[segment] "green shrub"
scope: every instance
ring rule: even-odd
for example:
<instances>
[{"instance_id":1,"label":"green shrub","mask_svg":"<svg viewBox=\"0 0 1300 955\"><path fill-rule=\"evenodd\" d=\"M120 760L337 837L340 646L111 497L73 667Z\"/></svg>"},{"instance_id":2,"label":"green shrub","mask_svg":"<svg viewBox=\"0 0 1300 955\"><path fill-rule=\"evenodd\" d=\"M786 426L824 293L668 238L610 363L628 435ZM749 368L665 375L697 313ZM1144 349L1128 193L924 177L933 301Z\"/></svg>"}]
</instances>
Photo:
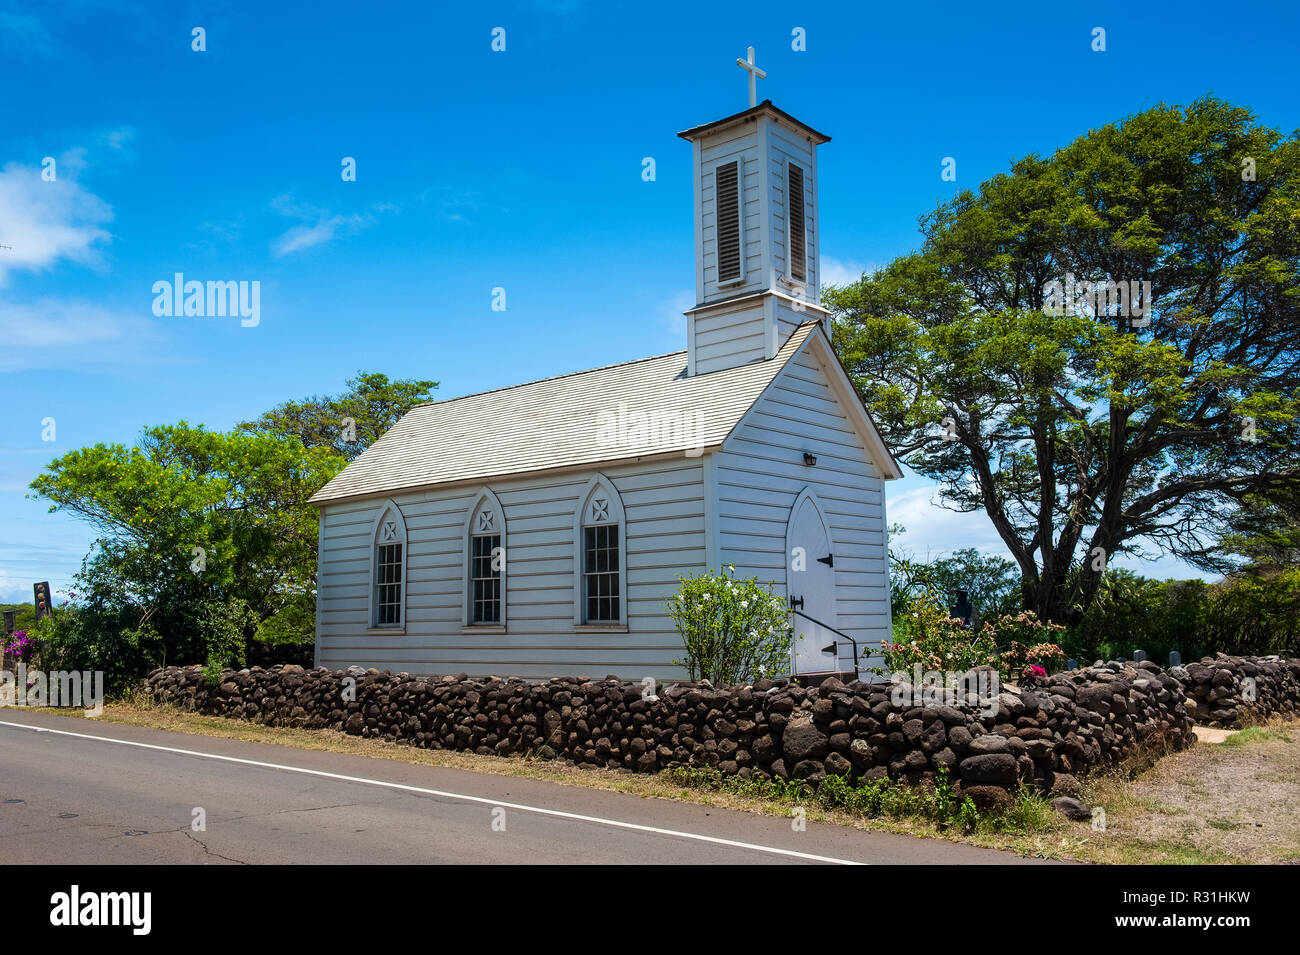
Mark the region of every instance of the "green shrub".
<instances>
[{"instance_id":1,"label":"green shrub","mask_svg":"<svg viewBox=\"0 0 1300 955\"><path fill-rule=\"evenodd\" d=\"M1023 611L1014 615L1007 614L985 623L983 629L998 646L1000 673L1004 679L1018 677L1030 666L1040 666L1049 674L1062 668L1065 662L1065 652L1053 641L1067 629L1059 624L1041 621L1033 611Z\"/></svg>"},{"instance_id":2,"label":"green shrub","mask_svg":"<svg viewBox=\"0 0 1300 955\"><path fill-rule=\"evenodd\" d=\"M755 578L735 579L735 566L729 566L723 573L681 577L678 591L668 602L668 612L682 637L686 653L686 659L673 662L686 668L691 679L707 679L717 684L741 684L789 672L792 631L786 606L773 592L770 584L763 586Z\"/></svg>"},{"instance_id":3,"label":"green shrub","mask_svg":"<svg viewBox=\"0 0 1300 955\"><path fill-rule=\"evenodd\" d=\"M66 605L37 625L33 635L36 642L36 657L32 666L46 671L71 670L86 672L103 671L106 692L116 696L145 673L164 662L161 642L152 628L118 612L108 612Z\"/></svg>"},{"instance_id":4,"label":"green shrub","mask_svg":"<svg viewBox=\"0 0 1300 955\"><path fill-rule=\"evenodd\" d=\"M885 666L870 669L883 676L898 671L910 673L916 664L924 671L968 671L980 666L997 665L997 648L989 631L977 632L964 628L959 620L950 617L940 598L932 592L926 591L909 604L896 629L897 641L881 643Z\"/></svg>"},{"instance_id":5,"label":"green shrub","mask_svg":"<svg viewBox=\"0 0 1300 955\"><path fill-rule=\"evenodd\" d=\"M158 618L129 605L106 608L103 604L65 605L40 623L32 634L36 645L34 666L47 670L103 671L107 693L117 697L152 669L171 663L182 665L203 663L207 672L219 673L223 667L244 666L248 611L241 600L200 600L172 608L165 621L173 637L167 638L156 624Z\"/></svg>"},{"instance_id":6,"label":"green shrub","mask_svg":"<svg viewBox=\"0 0 1300 955\"><path fill-rule=\"evenodd\" d=\"M1300 568L1264 569L1258 567L1239 572L1213 584L1198 580L1149 580L1126 570L1107 571L1094 602L1078 623L1062 633L1058 641L1068 655L1087 661L1131 656L1136 649L1144 650L1153 661L1164 662L1170 650L1178 650L1186 661L1217 652L1247 655L1300 655Z\"/></svg>"},{"instance_id":7,"label":"green shrub","mask_svg":"<svg viewBox=\"0 0 1300 955\"><path fill-rule=\"evenodd\" d=\"M986 815L978 820L979 829L995 832L1025 834L1051 829L1059 817L1051 806L1049 796L1030 786L1021 785L1015 793L1010 806L998 813Z\"/></svg>"},{"instance_id":8,"label":"green shrub","mask_svg":"<svg viewBox=\"0 0 1300 955\"><path fill-rule=\"evenodd\" d=\"M1204 626L1207 610L1207 584L1200 580L1152 580L1125 569L1106 570L1092 604L1079 621L1060 635L1057 641L1068 655L1087 662L1097 659L1131 658L1136 649L1144 650L1153 661L1162 662L1171 650L1178 650L1185 659L1194 659L1205 654Z\"/></svg>"}]
</instances>

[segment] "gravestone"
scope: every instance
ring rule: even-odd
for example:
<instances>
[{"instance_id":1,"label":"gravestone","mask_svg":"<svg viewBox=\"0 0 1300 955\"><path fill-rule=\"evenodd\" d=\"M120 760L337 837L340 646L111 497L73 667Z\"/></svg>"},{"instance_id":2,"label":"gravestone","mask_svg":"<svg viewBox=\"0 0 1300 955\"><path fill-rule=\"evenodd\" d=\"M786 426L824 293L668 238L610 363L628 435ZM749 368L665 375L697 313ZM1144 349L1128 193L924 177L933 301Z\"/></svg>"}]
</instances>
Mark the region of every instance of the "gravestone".
<instances>
[{"instance_id":1,"label":"gravestone","mask_svg":"<svg viewBox=\"0 0 1300 955\"><path fill-rule=\"evenodd\" d=\"M1147 658L1147 654L1142 650L1138 649L1134 651L1134 661L1139 663L1145 661Z\"/></svg>"},{"instance_id":2,"label":"gravestone","mask_svg":"<svg viewBox=\"0 0 1300 955\"><path fill-rule=\"evenodd\" d=\"M10 635L15 631L16 625L16 610L5 610L3 613L3 631L6 636Z\"/></svg>"},{"instance_id":3,"label":"gravestone","mask_svg":"<svg viewBox=\"0 0 1300 955\"><path fill-rule=\"evenodd\" d=\"M950 608L949 613L951 617L960 620L965 628L975 630L979 625L979 620L976 610L968 599L968 590L956 590L956 603Z\"/></svg>"},{"instance_id":4,"label":"gravestone","mask_svg":"<svg viewBox=\"0 0 1300 955\"><path fill-rule=\"evenodd\" d=\"M1077 661L1073 659L1069 659L1067 662L1067 670L1073 670L1077 669Z\"/></svg>"},{"instance_id":5,"label":"gravestone","mask_svg":"<svg viewBox=\"0 0 1300 955\"><path fill-rule=\"evenodd\" d=\"M1179 651L1174 650L1169 652L1169 666L1173 667L1181 665L1181 655Z\"/></svg>"}]
</instances>

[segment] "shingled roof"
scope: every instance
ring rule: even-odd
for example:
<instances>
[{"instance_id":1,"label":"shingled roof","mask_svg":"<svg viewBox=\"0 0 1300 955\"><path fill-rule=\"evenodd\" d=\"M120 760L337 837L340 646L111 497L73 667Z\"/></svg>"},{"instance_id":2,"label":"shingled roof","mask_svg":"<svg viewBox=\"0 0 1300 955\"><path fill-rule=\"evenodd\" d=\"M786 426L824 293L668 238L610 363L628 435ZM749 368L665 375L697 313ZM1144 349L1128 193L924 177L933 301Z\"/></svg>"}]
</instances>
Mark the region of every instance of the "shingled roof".
<instances>
[{"instance_id":1,"label":"shingled roof","mask_svg":"<svg viewBox=\"0 0 1300 955\"><path fill-rule=\"evenodd\" d=\"M411 489L662 454L719 446L818 325L814 321L799 326L773 358L688 378L685 350L417 406L311 498L316 504ZM658 421L687 420L689 427L644 429L644 440L611 442L601 428L602 415L619 415L621 405L629 416L641 412ZM628 437L641 438L635 429L628 429Z\"/></svg>"}]
</instances>

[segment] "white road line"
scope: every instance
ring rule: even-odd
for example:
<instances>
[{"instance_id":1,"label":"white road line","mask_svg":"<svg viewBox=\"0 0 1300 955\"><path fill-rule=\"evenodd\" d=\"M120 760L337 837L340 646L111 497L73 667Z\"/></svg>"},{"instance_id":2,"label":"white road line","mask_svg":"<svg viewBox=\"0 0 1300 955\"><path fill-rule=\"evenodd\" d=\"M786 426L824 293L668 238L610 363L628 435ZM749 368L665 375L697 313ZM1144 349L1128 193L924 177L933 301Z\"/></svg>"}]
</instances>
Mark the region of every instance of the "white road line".
<instances>
[{"instance_id":1,"label":"white road line","mask_svg":"<svg viewBox=\"0 0 1300 955\"><path fill-rule=\"evenodd\" d=\"M126 740L78 733L21 723L0 721L0 725L39 732L116 744L314 776L470 802L606 826L656 834L813 861L844 865L865 865L860 862L733 840L545 808L507 802L481 797L323 771Z\"/></svg>"}]
</instances>

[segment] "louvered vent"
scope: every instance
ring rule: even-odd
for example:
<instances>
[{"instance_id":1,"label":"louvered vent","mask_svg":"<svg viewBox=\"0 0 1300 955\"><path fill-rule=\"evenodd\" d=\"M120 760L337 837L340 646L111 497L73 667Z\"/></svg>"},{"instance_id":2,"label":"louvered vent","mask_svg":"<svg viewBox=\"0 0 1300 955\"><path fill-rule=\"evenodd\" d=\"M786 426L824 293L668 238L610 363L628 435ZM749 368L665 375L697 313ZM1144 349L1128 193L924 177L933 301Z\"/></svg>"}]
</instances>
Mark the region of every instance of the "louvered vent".
<instances>
[{"instance_id":1,"label":"louvered vent","mask_svg":"<svg viewBox=\"0 0 1300 955\"><path fill-rule=\"evenodd\" d=\"M791 163L788 167L788 185L789 209L790 269L791 277L794 281L803 282L807 281L806 254L804 185L804 173L801 167Z\"/></svg>"},{"instance_id":2,"label":"louvered vent","mask_svg":"<svg viewBox=\"0 0 1300 955\"><path fill-rule=\"evenodd\" d=\"M741 244L739 202L738 163L733 162L715 168L715 177L717 217L718 282L725 282L741 278Z\"/></svg>"}]
</instances>

